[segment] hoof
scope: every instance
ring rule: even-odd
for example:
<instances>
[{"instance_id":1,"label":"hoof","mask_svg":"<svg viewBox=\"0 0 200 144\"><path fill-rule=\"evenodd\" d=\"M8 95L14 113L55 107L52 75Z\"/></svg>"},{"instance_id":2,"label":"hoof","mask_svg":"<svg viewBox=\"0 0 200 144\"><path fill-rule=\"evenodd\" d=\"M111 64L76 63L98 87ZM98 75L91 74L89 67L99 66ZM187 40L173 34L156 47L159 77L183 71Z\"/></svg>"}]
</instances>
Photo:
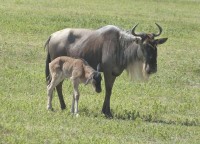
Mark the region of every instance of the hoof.
<instances>
[{"instance_id":1,"label":"hoof","mask_svg":"<svg viewBox=\"0 0 200 144\"><path fill-rule=\"evenodd\" d=\"M75 113L75 117L78 118L79 116L78 112L76 115Z\"/></svg>"},{"instance_id":2,"label":"hoof","mask_svg":"<svg viewBox=\"0 0 200 144\"><path fill-rule=\"evenodd\" d=\"M109 119L112 119L113 118L112 114L105 114L105 117Z\"/></svg>"},{"instance_id":3,"label":"hoof","mask_svg":"<svg viewBox=\"0 0 200 144\"><path fill-rule=\"evenodd\" d=\"M77 113L75 113L71 112L71 116L73 116L74 118L74 116L78 118L80 115Z\"/></svg>"},{"instance_id":4,"label":"hoof","mask_svg":"<svg viewBox=\"0 0 200 144\"><path fill-rule=\"evenodd\" d=\"M66 108L66 106L61 106L61 110L65 110Z\"/></svg>"},{"instance_id":5,"label":"hoof","mask_svg":"<svg viewBox=\"0 0 200 144\"><path fill-rule=\"evenodd\" d=\"M102 111L102 115L103 113L105 117L111 119L113 118L113 115L109 112L110 113L106 113Z\"/></svg>"},{"instance_id":6,"label":"hoof","mask_svg":"<svg viewBox=\"0 0 200 144\"><path fill-rule=\"evenodd\" d=\"M54 109L52 108L47 108L48 111L54 111Z\"/></svg>"}]
</instances>

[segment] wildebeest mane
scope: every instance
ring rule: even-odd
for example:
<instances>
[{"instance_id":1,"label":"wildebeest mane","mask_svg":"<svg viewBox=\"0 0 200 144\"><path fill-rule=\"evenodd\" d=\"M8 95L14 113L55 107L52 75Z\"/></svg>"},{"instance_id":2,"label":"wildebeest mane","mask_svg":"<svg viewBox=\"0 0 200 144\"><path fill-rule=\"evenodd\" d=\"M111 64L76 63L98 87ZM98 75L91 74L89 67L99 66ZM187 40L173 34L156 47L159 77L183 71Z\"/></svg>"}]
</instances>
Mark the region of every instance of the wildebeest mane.
<instances>
[{"instance_id":1,"label":"wildebeest mane","mask_svg":"<svg viewBox=\"0 0 200 144\"><path fill-rule=\"evenodd\" d=\"M142 49L139 44L141 39L137 37L136 37L129 33L124 31L121 31L119 39L120 45L120 51L116 54L118 55L118 59L117 59L120 65L123 65L124 67L127 71L129 76L130 76L131 80L136 80L146 79L146 75L143 70L143 59L144 55Z\"/></svg>"},{"instance_id":2,"label":"wildebeest mane","mask_svg":"<svg viewBox=\"0 0 200 144\"><path fill-rule=\"evenodd\" d=\"M137 51L139 48L138 44L136 42L137 38L132 35L127 33L128 32L122 31L120 33L119 41L120 47L118 52L117 53L118 57L117 55L117 61L118 61L120 65L122 65L126 67L130 64L137 60L139 60L139 58L137 54ZM131 46L135 45L134 46L134 47Z\"/></svg>"}]
</instances>

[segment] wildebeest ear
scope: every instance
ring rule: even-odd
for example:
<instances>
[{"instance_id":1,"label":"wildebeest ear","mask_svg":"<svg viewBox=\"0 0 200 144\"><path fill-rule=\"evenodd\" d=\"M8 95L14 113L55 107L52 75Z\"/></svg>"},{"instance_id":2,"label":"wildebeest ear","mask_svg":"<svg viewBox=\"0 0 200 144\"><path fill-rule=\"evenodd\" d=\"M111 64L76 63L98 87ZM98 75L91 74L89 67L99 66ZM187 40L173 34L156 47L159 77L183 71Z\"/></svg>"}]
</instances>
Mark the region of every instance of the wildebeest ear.
<instances>
[{"instance_id":1,"label":"wildebeest ear","mask_svg":"<svg viewBox=\"0 0 200 144\"><path fill-rule=\"evenodd\" d=\"M136 36L135 41L137 44L141 44L142 42L142 38L138 37L137 38Z\"/></svg>"},{"instance_id":2,"label":"wildebeest ear","mask_svg":"<svg viewBox=\"0 0 200 144\"><path fill-rule=\"evenodd\" d=\"M100 62L97 66L97 71L100 72Z\"/></svg>"},{"instance_id":3,"label":"wildebeest ear","mask_svg":"<svg viewBox=\"0 0 200 144\"><path fill-rule=\"evenodd\" d=\"M158 46L158 44L162 44L166 42L168 38L163 38L159 39L157 39L154 41Z\"/></svg>"}]
</instances>

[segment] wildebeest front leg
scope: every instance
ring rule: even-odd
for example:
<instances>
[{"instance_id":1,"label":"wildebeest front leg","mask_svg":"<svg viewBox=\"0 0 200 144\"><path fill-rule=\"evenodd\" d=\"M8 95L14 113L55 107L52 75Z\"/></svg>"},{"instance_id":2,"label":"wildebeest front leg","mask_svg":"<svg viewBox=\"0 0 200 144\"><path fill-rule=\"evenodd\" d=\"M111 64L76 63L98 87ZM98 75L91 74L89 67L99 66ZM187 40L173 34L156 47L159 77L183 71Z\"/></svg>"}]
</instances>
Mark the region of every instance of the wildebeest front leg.
<instances>
[{"instance_id":1,"label":"wildebeest front leg","mask_svg":"<svg viewBox=\"0 0 200 144\"><path fill-rule=\"evenodd\" d=\"M105 97L103 105L102 112L105 116L111 118L113 117L111 112L110 109L110 99L112 91L112 89L114 82L116 78L116 77L111 74L108 74L104 72L105 88L106 89L105 93Z\"/></svg>"},{"instance_id":2,"label":"wildebeest front leg","mask_svg":"<svg viewBox=\"0 0 200 144\"><path fill-rule=\"evenodd\" d=\"M59 83L56 87L56 88L58 95L60 103L60 106L62 110L66 109L66 105L63 97L62 88L63 81Z\"/></svg>"}]
</instances>

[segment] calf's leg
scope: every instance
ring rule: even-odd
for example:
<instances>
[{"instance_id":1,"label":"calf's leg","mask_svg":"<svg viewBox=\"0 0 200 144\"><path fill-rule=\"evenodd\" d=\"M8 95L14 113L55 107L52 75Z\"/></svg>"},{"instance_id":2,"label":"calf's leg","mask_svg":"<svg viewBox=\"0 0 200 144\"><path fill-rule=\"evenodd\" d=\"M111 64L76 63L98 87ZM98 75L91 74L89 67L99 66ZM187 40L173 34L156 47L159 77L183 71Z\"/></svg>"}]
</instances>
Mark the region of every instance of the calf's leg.
<instances>
[{"instance_id":1,"label":"calf's leg","mask_svg":"<svg viewBox=\"0 0 200 144\"><path fill-rule=\"evenodd\" d=\"M47 87L47 97L48 95L47 104L47 110L53 110L52 106L52 102L53 88L54 90L52 83L50 83Z\"/></svg>"},{"instance_id":2,"label":"calf's leg","mask_svg":"<svg viewBox=\"0 0 200 144\"><path fill-rule=\"evenodd\" d=\"M56 88L58 95L60 103L60 106L62 110L66 109L66 105L63 97L62 88L63 81L59 83L56 87Z\"/></svg>"},{"instance_id":3,"label":"calf's leg","mask_svg":"<svg viewBox=\"0 0 200 144\"><path fill-rule=\"evenodd\" d=\"M72 102L71 111L72 115L74 112L74 108L75 100L74 91L73 94Z\"/></svg>"},{"instance_id":4,"label":"calf's leg","mask_svg":"<svg viewBox=\"0 0 200 144\"><path fill-rule=\"evenodd\" d=\"M80 94L79 96L79 91L78 90L74 90L74 102L75 100L74 105L74 114L77 115L78 113L78 104L79 98Z\"/></svg>"},{"instance_id":5,"label":"calf's leg","mask_svg":"<svg viewBox=\"0 0 200 144\"><path fill-rule=\"evenodd\" d=\"M47 87L47 94L48 98L47 103L47 110L53 110L52 106L52 102L53 92L54 88L63 80L61 75L54 75L53 74L52 79L50 83Z\"/></svg>"},{"instance_id":6,"label":"calf's leg","mask_svg":"<svg viewBox=\"0 0 200 144\"><path fill-rule=\"evenodd\" d=\"M74 88L73 92L73 96L72 105L71 112L76 115L78 115L78 103L80 94L79 93L78 87L79 83L78 84L77 80L72 80L73 86L73 90Z\"/></svg>"}]
</instances>

